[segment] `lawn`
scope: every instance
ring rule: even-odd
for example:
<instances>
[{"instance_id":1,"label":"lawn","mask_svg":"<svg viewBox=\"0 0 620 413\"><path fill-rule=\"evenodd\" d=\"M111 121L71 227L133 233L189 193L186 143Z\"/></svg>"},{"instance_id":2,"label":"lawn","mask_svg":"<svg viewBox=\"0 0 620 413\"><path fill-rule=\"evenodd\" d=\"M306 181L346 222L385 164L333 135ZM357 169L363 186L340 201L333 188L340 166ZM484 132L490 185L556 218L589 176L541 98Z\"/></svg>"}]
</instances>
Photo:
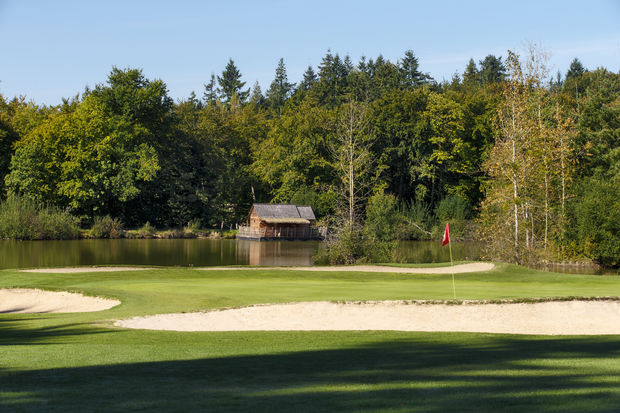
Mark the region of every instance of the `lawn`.
<instances>
[{"instance_id":1,"label":"lawn","mask_svg":"<svg viewBox=\"0 0 620 413\"><path fill-rule=\"evenodd\" d=\"M194 269L164 268L132 272L65 274L22 273L11 270L0 271L0 287L28 287L75 291L121 299L122 305L103 312L72 314L0 314L0 411L102 411L106 410L217 411L400 411L615 411L620 404L620 336L591 336L557 337L459 333L351 332L254 332L192 333L128 330L111 327L111 320L138 315L241 306L246 304L322 300L452 299L451 276L378 273L270 271L202 271ZM546 273L504 264L487 273L456 274L458 299L526 299L539 297L620 296L620 278Z\"/></svg>"}]
</instances>

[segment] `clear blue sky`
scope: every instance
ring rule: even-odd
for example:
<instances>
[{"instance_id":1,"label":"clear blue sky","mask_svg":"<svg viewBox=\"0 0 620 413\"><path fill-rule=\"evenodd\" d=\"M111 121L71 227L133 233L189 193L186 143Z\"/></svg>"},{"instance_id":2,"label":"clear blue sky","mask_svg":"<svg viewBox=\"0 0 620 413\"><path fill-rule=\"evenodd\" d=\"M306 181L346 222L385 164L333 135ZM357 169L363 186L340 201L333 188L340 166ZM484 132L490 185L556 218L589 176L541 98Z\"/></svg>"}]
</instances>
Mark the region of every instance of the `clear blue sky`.
<instances>
[{"instance_id":1,"label":"clear blue sky","mask_svg":"<svg viewBox=\"0 0 620 413\"><path fill-rule=\"evenodd\" d=\"M620 71L620 0L558 1L554 0L488 1L337 1L185 1L127 0L86 1L50 1L0 0L0 92L6 97L24 95L38 103L58 104L62 97L74 96L88 86L104 82L112 66L142 68L148 78L160 78L167 83L171 96L176 99L186 98L193 89L200 96L211 73L220 74L229 58L234 59L248 88L258 81L264 92L271 81L279 58L285 58L290 82L299 82L307 65L317 66L328 49L343 56L348 53L356 64L361 55L374 58L379 54L395 62L410 48L419 57L422 72L428 72L437 80L450 79L453 73L462 72L469 58L479 61L489 54L505 57L507 49L523 50L527 41L537 42L552 53L551 63L554 71L565 73L572 59L578 57L590 69L602 66L615 72Z\"/></svg>"}]
</instances>

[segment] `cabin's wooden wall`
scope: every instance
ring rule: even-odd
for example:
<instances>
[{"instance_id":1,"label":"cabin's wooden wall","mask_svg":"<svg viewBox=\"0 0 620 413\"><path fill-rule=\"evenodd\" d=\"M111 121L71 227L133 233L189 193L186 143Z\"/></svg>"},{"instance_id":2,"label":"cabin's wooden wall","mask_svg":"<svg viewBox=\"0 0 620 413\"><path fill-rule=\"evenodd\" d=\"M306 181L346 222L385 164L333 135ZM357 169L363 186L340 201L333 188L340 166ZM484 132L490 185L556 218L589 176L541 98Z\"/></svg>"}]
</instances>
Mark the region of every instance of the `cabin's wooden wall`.
<instances>
[{"instance_id":1,"label":"cabin's wooden wall","mask_svg":"<svg viewBox=\"0 0 620 413\"><path fill-rule=\"evenodd\" d=\"M265 229L265 238L302 239L306 239L311 237L311 230L309 224L267 224L262 221L260 227Z\"/></svg>"}]
</instances>

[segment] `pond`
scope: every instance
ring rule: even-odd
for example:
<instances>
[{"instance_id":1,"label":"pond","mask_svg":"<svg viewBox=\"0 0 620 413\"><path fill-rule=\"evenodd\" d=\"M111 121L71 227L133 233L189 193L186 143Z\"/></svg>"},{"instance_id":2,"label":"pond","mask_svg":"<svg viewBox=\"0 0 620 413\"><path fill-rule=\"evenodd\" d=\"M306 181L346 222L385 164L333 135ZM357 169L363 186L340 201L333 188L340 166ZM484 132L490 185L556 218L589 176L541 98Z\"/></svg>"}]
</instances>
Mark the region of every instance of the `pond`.
<instances>
[{"instance_id":1,"label":"pond","mask_svg":"<svg viewBox=\"0 0 620 413\"><path fill-rule=\"evenodd\" d=\"M267 266L279 265L290 266L299 265L306 266L313 265L313 255L320 243L313 241L265 241L194 239L115 239L111 240L97 239L91 240L48 241L20 241L0 240L0 269L17 268L95 265L133 265L180 266L258 265ZM398 246L396 254L400 262L416 263L450 262L449 247L442 247L440 241L401 241ZM452 241L452 252L454 261L469 260L481 260L483 243L471 241L462 242ZM588 267L550 267L552 271L572 273L617 274L614 270L599 270Z\"/></svg>"},{"instance_id":2,"label":"pond","mask_svg":"<svg viewBox=\"0 0 620 413\"><path fill-rule=\"evenodd\" d=\"M17 268L92 265L144 265L167 266L269 265L302 265L307 266L313 264L313 254L319 246L319 242L307 241L269 241L190 239L115 239L111 240L97 239L93 240L48 241L20 241L0 240L0 268ZM398 255L405 262L417 263L449 261L449 251L447 247L442 248L439 241L406 241L399 244ZM453 242L452 250L454 260L475 260L480 258L480 244L473 242Z\"/></svg>"}]
</instances>

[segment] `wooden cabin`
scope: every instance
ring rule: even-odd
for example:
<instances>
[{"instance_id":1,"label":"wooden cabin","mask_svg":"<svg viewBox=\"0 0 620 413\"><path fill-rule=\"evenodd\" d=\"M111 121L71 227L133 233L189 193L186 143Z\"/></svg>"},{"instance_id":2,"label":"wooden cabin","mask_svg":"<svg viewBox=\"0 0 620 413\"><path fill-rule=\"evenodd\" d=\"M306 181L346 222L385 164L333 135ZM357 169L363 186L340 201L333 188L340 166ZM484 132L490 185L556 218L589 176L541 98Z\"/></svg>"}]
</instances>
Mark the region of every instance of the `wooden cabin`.
<instances>
[{"instance_id":1,"label":"wooden cabin","mask_svg":"<svg viewBox=\"0 0 620 413\"><path fill-rule=\"evenodd\" d=\"M313 230L312 225L316 219L313 211L310 206L298 206L290 204L264 204L254 203L249 214L248 225L239 227L237 238L243 239L266 240L307 240L313 238Z\"/></svg>"}]
</instances>

